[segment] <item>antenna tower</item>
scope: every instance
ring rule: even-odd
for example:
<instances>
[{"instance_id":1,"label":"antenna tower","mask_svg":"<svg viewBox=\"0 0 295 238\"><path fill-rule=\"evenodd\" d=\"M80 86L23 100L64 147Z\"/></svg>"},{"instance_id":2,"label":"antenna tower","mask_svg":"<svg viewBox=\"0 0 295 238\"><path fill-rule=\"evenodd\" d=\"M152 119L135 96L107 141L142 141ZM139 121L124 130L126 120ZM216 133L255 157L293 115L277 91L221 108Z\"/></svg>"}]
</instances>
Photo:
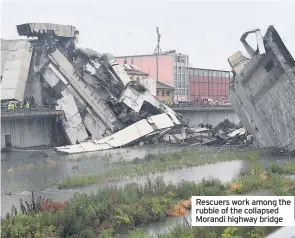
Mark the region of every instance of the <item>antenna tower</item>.
<instances>
[{"instance_id":1,"label":"antenna tower","mask_svg":"<svg viewBox=\"0 0 295 238\"><path fill-rule=\"evenodd\" d=\"M157 45L154 51L154 54L158 54L162 53L162 51L160 47L160 43L161 35L159 31L159 30L158 26L156 29L157 37Z\"/></svg>"}]
</instances>

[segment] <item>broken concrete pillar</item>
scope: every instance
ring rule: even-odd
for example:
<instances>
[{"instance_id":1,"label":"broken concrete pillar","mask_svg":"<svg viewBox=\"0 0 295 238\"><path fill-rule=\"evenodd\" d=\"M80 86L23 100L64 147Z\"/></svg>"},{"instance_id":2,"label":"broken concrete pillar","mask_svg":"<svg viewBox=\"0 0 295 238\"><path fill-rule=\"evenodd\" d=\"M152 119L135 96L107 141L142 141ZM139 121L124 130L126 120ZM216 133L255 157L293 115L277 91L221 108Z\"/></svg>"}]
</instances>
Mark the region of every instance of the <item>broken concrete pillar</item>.
<instances>
[{"instance_id":1,"label":"broken concrete pillar","mask_svg":"<svg viewBox=\"0 0 295 238\"><path fill-rule=\"evenodd\" d=\"M274 146L291 150L295 150L295 93L295 61L287 49L274 27L270 25L264 37L264 47L261 46L261 42L258 50L248 59L242 56L239 52L229 58L229 62L236 75L230 90L230 100L232 105L244 126L254 138L255 142L264 147Z\"/></svg>"},{"instance_id":2,"label":"broken concrete pillar","mask_svg":"<svg viewBox=\"0 0 295 238\"><path fill-rule=\"evenodd\" d=\"M63 110L65 114L65 118L63 120L63 126L66 136L70 144L76 144L76 141L82 142L88 138L88 136L77 107L73 96L72 95L68 95L64 97L63 97L57 101L57 104L56 109L59 110Z\"/></svg>"},{"instance_id":3,"label":"broken concrete pillar","mask_svg":"<svg viewBox=\"0 0 295 238\"><path fill-rule=\"evenodd\" d=\"M31 62L32 52L32 47L30 43L26 41L18 41L10 43L8 52L3 73L1 85L1 100L12 100L23 101L27 80L30 66Z\"/></svg>"}]
</instances>

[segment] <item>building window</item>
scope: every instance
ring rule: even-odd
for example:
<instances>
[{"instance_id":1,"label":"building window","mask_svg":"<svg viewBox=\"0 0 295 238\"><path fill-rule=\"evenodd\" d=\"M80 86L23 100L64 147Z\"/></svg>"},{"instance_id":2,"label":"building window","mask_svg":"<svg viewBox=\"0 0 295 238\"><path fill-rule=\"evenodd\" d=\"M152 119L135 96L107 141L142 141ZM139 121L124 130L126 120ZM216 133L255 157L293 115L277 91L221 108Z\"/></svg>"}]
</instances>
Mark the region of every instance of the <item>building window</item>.
<instances>
[{"instance_id":1,"label":"building window","mask_svg":"<svg viewBox=\"0 0 295 238\"><path fill-rule=\"evenodd\" d=\"M159 91L157 90L156 94L157 92L157 96L159 96Z\"/></svg>"},{"instance_id":2,"label":"building window","mask_svg":"<svg viewBox=\"0 0 295 238\"><path fill-rule=\"evenodd\" d=\"M162 91L162 96L164 96L164 91Z\"/></svg>"},{"instance_id":3,"label":"building window","mask_svg":"<svg viewBox=\"0 0 295 238\"><path fill-rule=\"evenodd\" d=\"M198 75L201 76L203 76L203 70L199 70L199 71Z\"/></svg>"},{"instance_id":4,"label":"building window","mask_svg":"<svg viewBox=\"0 0 295 238\"><path fill-rule=\"evenodd\" d=\"M166 92L167 96L170 96L170 91L168 91Z\"/></svg>"},{"instance_id":5,"label":"building window","mask_svg":"<svg viewBox=\"0 0 295 238\"><path fill-rule=\"evenodd\" d=\"M217 77L217 72L215 71L213 71L213 77Z\"/></svg>"},{"instance_id":6,"label":"building window","mask_svg":"<svg viewBox=\"0 0 295 238\"><path fill-rule=\"evenodd\" d=\"M229 72L226 72L226 77L229 78L230 76Z\"/></svg>"},{"instance_id":7,"label":"building window","mask_svg":"<svg viewBox=\"0 0 295 238\"><path fill-rule=\"evenodd\" d=\"M137 83L139 83L139 77L136 78Z\"/></svg>"},{"instance_id":8,"label":"building window","mask_svg":"<svg viewBox=\"0 0 295 238\"><path fill-rule=\"evenodd\" d=\"M205 77L208 77L208 71L206 70L203 71Z\"/></svg>"}]
</instances>

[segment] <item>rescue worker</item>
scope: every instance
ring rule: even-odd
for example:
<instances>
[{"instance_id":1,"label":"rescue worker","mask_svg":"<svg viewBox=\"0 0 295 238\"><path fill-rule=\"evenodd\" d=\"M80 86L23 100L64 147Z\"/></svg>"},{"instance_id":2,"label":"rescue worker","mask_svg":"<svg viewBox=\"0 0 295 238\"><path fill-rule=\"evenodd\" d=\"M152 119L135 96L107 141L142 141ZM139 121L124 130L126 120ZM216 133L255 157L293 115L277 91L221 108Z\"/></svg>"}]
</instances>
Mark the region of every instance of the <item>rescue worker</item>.
<instances>
[{"instance_id":1,"label":"rescue worker","mask_svg":"<svg viewBox=\"0 0 295 238\"><path fill-rule=\"evenodd\" d=\"M30 109L30 104L27 100L25 107L26 109Z\"/></svg>"},{"instance_id":2,"label":"rescue worker","mask_svg":"<svg viewBox=\"0 0 295 238\"><path fill-rule=\"evenodd\" d=\"M11 101L8 105L8 109L11 110L12 110L16 107L15 106Z\"/></svg>"},{"instance_id":3,"label":"rescue worker","mask_svg":"<svg viewBox=\"0 0 295 238\"><path fill-rule=\"evenodd\" d=\"M20 102L16 102L16 105L15 106L18 111L20 108Z\"/></svg>"},{"instance_id":4,"label":"rescue worker","mask_svg":"<svg viewBox=\"0 0 295 238\"><path fill-rule=\"evenodd\" d=\"M33 96L30 96L29 98L29 102L32 108L33 106L34 108L35 101Z\"/></svg>"}]
</instances>

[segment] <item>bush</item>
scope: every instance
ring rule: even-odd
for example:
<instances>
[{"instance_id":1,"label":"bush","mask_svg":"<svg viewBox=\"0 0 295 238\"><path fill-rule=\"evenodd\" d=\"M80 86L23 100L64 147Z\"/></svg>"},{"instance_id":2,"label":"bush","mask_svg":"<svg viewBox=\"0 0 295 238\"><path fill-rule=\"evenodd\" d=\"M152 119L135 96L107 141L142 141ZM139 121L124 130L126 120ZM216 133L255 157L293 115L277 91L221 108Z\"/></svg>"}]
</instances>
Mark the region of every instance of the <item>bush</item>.
<instances>
[{"instance_id":1,"label":"bush","mask_svg":"<svg viewBox=\"0 0 295 238\"><path fill-rule=\"evenodd\" d=\"M151 238L154 236L144 233L142 229L136 228L138 229L135 229L131 231L129 231L128 236L125 238Z\"/></svg>"},{"instance_id":2,"label":"bush","mask_svg":"<svg viewBox=\"0 0 295 238\"><path fill-rule=\"evenodd\" d=\"M104 229L106 230L102 230L99 237L102 238L113 238L114 237L114 233L113 229Z\"/></svg>"},{"instance_id":3,"label":"bush","mask_svg":"<svg viewBox=\"0 0 295 238\"><path fill-rule=\"evenodd\" d=\"M179 224L172 228L168 234L163 234L158 236L158 238L196 238L194 237L203 238L214 238L221 237L222 231L225 229L222 227L191 227L187 225L181 225Z\"/></svg>"},{"instance_id":4,"label":"bush","mask_svg":"<svg viewBox=\"0 0 295 238\"><path fill-rule=\"evenodd\" d=\"M52 236L55 227L51 225L45 226L43 226L42 221L41 223L40 217L33 215L28 215L28 216L18 213L20 214L18 214L14 216L8 216L4 219L1 222L1 237L4 238L13 238L26 237L43 238Z\"/></svg>"},{"instance_id":5,"label":"bush","mask_svg":"<svg viewBox=\"0 0 295 238\"><path fill-rule=\"evenodd\" d=\"M284 167L280 164L278 163L273 163L275 164L270 164L272 165L268 166L267 170L271 173L277 173L281 174L285 173Z\"/></svg>"},{"instance_id":6,"label":"bush","mask_svg":"<svg viewBox=\"0 0 295 238\"><path fill-rule=\"evenodd\" d=\"M145 184L141 185L134 183L129 184L122 188L110 188L102 190L97 194L88 195L84 194L76 194L68 201L65 204L47 200L43 202L43 208L40 213L18 216L14 218L4 219L2 223L4 230L5 237L15 237L16 229L20 230L25 234L32 234L32 236L40 233L45 237L45 233L54 230L58 236L65 237L76 235L79 237L95 237L97 232L101 232L101 235L107 237L108 232L102 232L105 229L112 229L117 232L164 219L169 214L169 210L177 205L185 210L189 209L187 200L180 204L181 200L189 199L191 195L220 195L225 194L226 187L218 180L214 179L203 179L199 184L183 181L176 185L169 183L165 183L162 178L158 178L153 181L149 179ZM14 219L21 219L21 228L13 228Z\"/></svg>"},{"instance_id":7,"label":"bush","mask_svg":"<svg viewBox=\"0 0 295 238\"><path fill-rule=\"evenodd\" d=\"M263 238L272 232L279 228L277 227L192 227L185 225L178 225L171 229L169 233L164 235L159 235L158 238L196 238L194 237L203 238L219 238L217 237L226 238Z\"/></svg>"}]
</instances>

